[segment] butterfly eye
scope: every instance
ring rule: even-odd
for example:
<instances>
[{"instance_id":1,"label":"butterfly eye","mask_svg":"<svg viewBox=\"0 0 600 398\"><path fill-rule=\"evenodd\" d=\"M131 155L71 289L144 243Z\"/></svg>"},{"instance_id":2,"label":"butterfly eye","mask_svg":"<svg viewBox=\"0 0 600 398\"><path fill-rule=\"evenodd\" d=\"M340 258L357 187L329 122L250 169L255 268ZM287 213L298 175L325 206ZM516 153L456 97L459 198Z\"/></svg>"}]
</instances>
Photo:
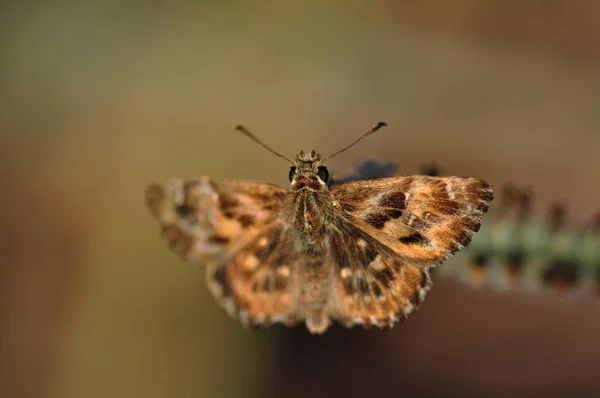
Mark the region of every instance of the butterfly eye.
<instances>
[{"instance_id":1,"label":"butterfly eye","mask_svg":"<svg viewBox=\"0 0 600 398\"><path fill-rule=\"evenodd\" d=\"M290 183L292 181L296 173L296 167L292 166L290 169L289 176Z\"/></svg>"},{"instance_id":2,"label":"butterfly eye","mask_svg":"<svg viewBox=\"0 0 600 398\"><path fill-rule=\"evenodd\" d=\"M319 166L318 169L318 176L322 181L326 183L328 181L329 175L327 168L324 166Z\"/></svg>"}]
</instances>

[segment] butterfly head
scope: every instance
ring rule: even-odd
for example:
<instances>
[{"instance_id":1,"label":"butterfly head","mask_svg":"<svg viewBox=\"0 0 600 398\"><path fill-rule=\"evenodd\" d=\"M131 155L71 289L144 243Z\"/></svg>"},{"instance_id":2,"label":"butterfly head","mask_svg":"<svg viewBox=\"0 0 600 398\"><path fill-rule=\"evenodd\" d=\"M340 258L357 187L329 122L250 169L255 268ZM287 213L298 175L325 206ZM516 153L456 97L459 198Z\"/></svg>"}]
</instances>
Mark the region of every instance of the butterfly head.
<instances>
[{"instance_id":1,"label":"butterfly head","mask_svg":"<svg viewBox=\"0 0 600 398\"><path fill-rule=\"evenodd\" d=\"M286 160L292 164L289 175L290 182L293 190L308 188L315 191L328 189L327 184L329 178L329 174L324 164L324 162L341 153L353 146L365 137L377 131L382 127L387 126L386 122L379 122L351 144L323 159L320 156L314 149L309 152L301 151L293 161L270 148L257 138L248 130L244 127L240 125L236 126L236 130L247 136L277 156Z\"/></svg>"},{"instance_id":2,"label":"butterfly head","mask_svg":"<svg viewBox=\"0 0 600 398\"><path fill-rule=\"evenodd\" d=\"M293 189L298 190L307 187L313 190L325 189L329 178L329 174L327 169L323 163L319 154L314 150L307 152L303 150L297 155L290 169L289 178Z\"/></svg>"}]
</instances>

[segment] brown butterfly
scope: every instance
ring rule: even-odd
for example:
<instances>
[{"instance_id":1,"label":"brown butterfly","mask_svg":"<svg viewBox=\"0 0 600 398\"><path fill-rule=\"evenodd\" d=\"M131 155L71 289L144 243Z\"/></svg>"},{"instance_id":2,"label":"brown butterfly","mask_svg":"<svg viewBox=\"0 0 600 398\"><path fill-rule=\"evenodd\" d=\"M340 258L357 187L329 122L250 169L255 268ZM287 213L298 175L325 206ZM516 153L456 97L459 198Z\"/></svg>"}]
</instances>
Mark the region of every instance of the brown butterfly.
<instances>
[{"instance_id":1,"label":"brown butterfly","mask_svg":"<svg viewBox=\"0 0 600 398\"><path fill-rule=\"evenodd\" d=\"M279 322L289 325L304 321L310 333L323 333L335 319L346 326L356 325L390 327L420 305L431 285L429 269L438 265L469 243L493 197L493 191L488 183L474 178L456 177L407 176L348 182L329 189L327 185L328 171L323 163L387 124L380 122L349 146L323 159L314 151L301 151L293 161L273 151L242 126L236 128L270 151L291 162L289 190L267 183L202 177L188 179L174 178L164 184L151 184L146 193L147 203L171 249L185 260L206 266L209 289L231 316L238 317L244 325L260 326Z\"/></svg>"}]
</instances>

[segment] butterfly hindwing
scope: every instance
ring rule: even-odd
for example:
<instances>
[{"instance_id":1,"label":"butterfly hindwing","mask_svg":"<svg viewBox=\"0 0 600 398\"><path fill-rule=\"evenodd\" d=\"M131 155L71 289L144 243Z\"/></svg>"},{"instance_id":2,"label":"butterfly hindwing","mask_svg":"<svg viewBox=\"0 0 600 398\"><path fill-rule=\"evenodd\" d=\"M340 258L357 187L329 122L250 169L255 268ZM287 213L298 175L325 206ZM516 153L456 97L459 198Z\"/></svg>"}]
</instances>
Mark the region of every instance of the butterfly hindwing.
<instances>
[{"instance_id":1,"label":"butterfly hindwing","mask_svg":"<svg viewBox=\"0 0 600 398\"><path fill-rule=\"evenodd\" d=\"M332 316L347 326L360 324L366 327L372 325L380 327L391 326L398 320L402 320L423 301L431 283L427 267L423 267L402 258L390 248L346 221L340 221L328 233L328 262L333 269L330 299L328 305Z\"/></svg>"},{"instance_id":2,"label":"butterfly hindwing","mask_svg":"<svg viewBox=\"0 0 600 398\"><path fill-rule=\"evenodd\" d=\"M283 221L276 221L271 223L248 243L236 251L230 256L209 266L207 273L208 284L213 294L232 317L239 317L243 324L257 326L280 322L292 324L299 320L297 311L298 293L298 273L300 256L291 251L290 235Z\"/></svg>"}]
</instances>

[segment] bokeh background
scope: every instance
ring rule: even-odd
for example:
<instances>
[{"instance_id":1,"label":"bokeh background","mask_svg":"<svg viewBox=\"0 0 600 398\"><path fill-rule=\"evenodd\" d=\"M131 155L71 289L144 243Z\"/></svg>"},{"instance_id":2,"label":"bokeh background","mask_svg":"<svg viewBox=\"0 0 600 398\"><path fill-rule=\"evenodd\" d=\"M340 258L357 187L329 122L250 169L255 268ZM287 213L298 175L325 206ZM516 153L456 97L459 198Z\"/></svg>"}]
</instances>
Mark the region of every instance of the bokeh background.
<instances>
[{"instance_id":1,"label":"bokeh background","mask_svg":"<svg viewBox=\"0 0 600 398\"><path fill-rule=\"evenodd\" d=\"M287 157L311 147L327 154L350 142L380 119L390 126L332 161L329 168L342 173L366 156L399 162L401 173L415 173L424 162L437 161L446 173L482 177L498 186L509 180L534 189L539 212L555 199L567 203L572 221L584 221L598 210L600 193L600 3L591 1L409 0L276 2L262 0L152 3L127 1L82 2L78 5L55 2L2 2L0 18L0 173L4 188L0 200L0 397L105 397L414 396L600 396L600 299L471 289L451 279L437 278L423 309L389 332L333 329L322 337L309 336L303 329L246 330L226 316L209 294L201 267L185 264L169 252L143 202L146 183L170 176L204 175L264 180L286 185L288 166L232 129L241 122Z\"/></svg>"}]
</instances>

